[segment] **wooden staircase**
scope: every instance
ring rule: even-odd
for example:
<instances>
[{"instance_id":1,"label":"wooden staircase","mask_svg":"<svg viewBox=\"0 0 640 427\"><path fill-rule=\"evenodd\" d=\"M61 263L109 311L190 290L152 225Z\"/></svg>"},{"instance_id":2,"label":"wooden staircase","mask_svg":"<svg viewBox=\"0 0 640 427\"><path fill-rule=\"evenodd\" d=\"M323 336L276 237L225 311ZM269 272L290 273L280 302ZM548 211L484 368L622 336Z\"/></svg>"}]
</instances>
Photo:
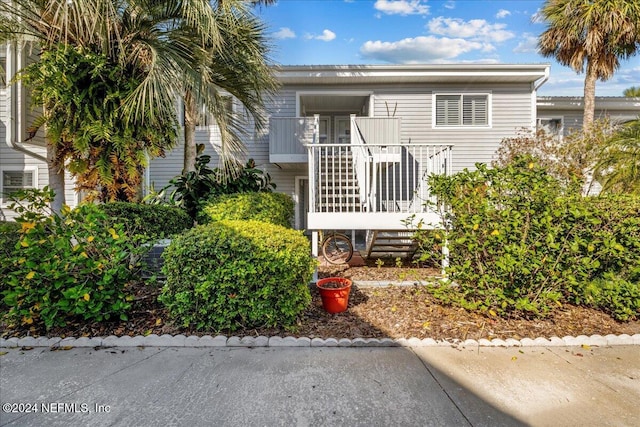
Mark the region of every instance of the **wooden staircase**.
<instances>
[{"instance_id":1,"label":"wooden staircase","mask_svg":"<svg viewBox=\"0 0 640 427\"><path fill-rule=\"evenodd\" d=\"M376 258L388 257L395 258L412 258L417 250L417 244L413 236L414 232L406 230L372 230L367 232L366 257L369 258L373 257Z\"/></svg>"}]
</instances>

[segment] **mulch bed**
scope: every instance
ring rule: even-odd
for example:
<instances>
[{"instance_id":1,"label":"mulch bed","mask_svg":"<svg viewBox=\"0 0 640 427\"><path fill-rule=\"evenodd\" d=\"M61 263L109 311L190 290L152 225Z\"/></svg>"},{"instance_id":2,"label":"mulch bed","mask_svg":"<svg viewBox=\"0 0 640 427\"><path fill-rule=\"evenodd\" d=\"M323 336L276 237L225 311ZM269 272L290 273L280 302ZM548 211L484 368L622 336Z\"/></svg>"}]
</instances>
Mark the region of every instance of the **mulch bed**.
<instances>
[{"instance_id":1,"label":"mulch bed","mask_svg":"<svg viewBox=\"0 0 640 427\"><path fill-rule=\"evenodd\" d=\"M0 323L0 335L5 338L17 336L40 336L79 337L163 334L249 336L288 336L330 338L432 338L437 340L510 338L519 339L526 338L576 336L580 335L635 334L640 333L640 320L622 323L597 310L567 305L558 309L545 319L537 320L495 318L453 307L443 305L431 296L424 285L380 287L366 287L354 285L351 291L348 311L332 315L324 311L317 289L312 289L313 303L303 314L298 324L293 329L267 328L254 328L231 331L194 331L172 324L166 311L157 300L159 286L138 285L134 287L135 297L129 321L70 324L63 328L54 328L48 332L34 327L11 327ZM358 267L346 267L324 266L319 269L319 277L341 276L359 280L417 281L432 279L437 270L388 264L384 266L367 265Z\"/></svg>"}]
</instances>

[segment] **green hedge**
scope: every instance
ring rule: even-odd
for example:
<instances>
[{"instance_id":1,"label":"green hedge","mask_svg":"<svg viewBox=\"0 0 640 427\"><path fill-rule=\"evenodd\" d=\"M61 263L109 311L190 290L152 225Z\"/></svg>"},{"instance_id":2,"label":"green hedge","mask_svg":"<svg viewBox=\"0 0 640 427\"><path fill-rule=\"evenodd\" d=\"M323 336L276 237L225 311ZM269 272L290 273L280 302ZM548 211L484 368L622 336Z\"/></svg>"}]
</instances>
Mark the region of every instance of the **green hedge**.
<instances>
[{"instance_id":1,"label":"green hedge","mask_svg":"<svg viewBox=\"0 0 640 427\"><path fill-rule=\"evenodd\" d=\"M177 237L163 253L166 282L159 300L168 308L172 317L183 326L200 329L227 330L232 331L242 327L277 326L293 326L299 315L310 303L310 294L308 285L315 267L308 240L300 232L272 224L256 221L228 221L224 220L196 227Z\"/></svg>"},{"instance_id":2,"label":"green hedge","mask_svg":"<svg viewBox=\"0 0 640 427\"><path fill-rule=\"evenodd\" d=\"M161 205L147 205L134 203L120 202L112 202L99 205L100 209L108 215L112 224L120 223L124 225L126 233L131 236L137 235L141 235L151 239L156 239L168 237L178 234L192 227L193 221L185 211L175 206Z\"/></svg>"},{"instance_id":3,"label":"green hedge","mask_svg":"<svg viewBox=\"0 0 640 427\"><path fill-rule=\"evenodd\" d=\"M533 317L543 315L567 302L594 306L622 320L640 317L640 199L630 197L569 197L563 193L559 184L531 158L521 158L506 167L491 169L479 163L475 171L465 171L450 177L431 177L430 184L433 192L448 209L447 223L450 227L442 233L440 244L447 240L450 253L449 276L459 287L439 288L439 297L457 303L468 309L477 309L496 315Z\"/></svg>"},{"instance_id":4,"label":"green hedge","mask_svg":"<svg viewBox=\"0 0 640 427\"><path fill-rule=\"evenodd\" d=\"M290 196L282 193L262 192L255 192L253 193L240 193L216 196L206 204L198 216L198 222L204 224L212 221L227 220L255 220L267 222L291 228L294 217L294 203Z\"/></svg>"},{"instance_id":5,"label":"green hedge","mask_svg":"<svg viewBox=\"0 0 640 427\"><path fill-rule=\"evenodd\" d=\"M10 271L11 265L10 259L11 259L16 251L15 245L19 242L21 225L16 222L10 222L0 221L0 311L6 312L7 308L3 301L2 294L7 288L6 274Z\"/></svg>"}]
</instances>

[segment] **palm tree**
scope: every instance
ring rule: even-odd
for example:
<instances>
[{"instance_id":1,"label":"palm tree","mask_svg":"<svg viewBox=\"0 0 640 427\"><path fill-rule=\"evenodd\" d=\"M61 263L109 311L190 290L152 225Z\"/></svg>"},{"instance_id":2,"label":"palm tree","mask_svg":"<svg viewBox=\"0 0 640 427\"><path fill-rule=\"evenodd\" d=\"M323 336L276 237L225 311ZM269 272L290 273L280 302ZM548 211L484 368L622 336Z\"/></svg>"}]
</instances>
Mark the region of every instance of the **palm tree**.
<instances>
[{"instance_id":1,"label":"palm tree","mask_svg":"<svg viewBox=\"0 0 640 427\"><path fill-rule=\"evenodd\" d=\"M640 97L640 87L637 87L633 86L629 88L628 88L623 91L623 96L628 97Z\"/></svg>"},{"instance_id":2,"label":"palm tree","mask_svg":"<svg viewBox=\"0 0 640 427\"><path fill-rule=\"evenodd\" d=\"M251 12L249 6L260 3L271 4L272 0L233 1L219 0L215 10L219 30L221 34L221 44L210 49L210 55L200 67L211 74L204 87L188 89L185 94L185 141L184 172L195 170L196 154L195 131L196 122L200 119L200 111L205 110L214 120L220 133L221 143L218 152L224 179L234 174L241 165L239 161L246 148L242 141L246 131L246 119L243 114L234 114L233 109L229 109L228 96L235 98L250 116L258 131L265 125L263 111L266 98L276 90L278 83L269 64L268 54L271 47L264 36L265 30L264 25Z\"/></svg>"},{"instance_id":3,"label":"palm tree","mask_svg":"<svg viewBox=\"0 0 640 427\"><path fill-rule=\"evenodd\" d=\"M134 85L129 88L118 112L123 120L122 127L141 125L151 126L175 120L175 103L183 91L183 80L198 86L204 75L196 66L205 53L204 46L216 46L220 40L217 19L208 0L54 0L14 0L0 3L0 43L31 44L42 52L54 51L61 46L74 48L105 56L113 64L128 72ZM65 144L78 142L72 128L68 140L56 139L47 129L47 122L52 116L43 103L45 132L50 184L57 195L52 207L59 211L64 201L64 171L65 157L70 151ZM70 121L83 119L79 116L69 117ZM115 167L123 162L114 162Z\"/></svg>"},{"instance_id":4,"label":"palm tree","mask_svg":"<svg viewBox=\"0 0 640 427\"><path fill-rule=\"evenodd\" d=\"M538 44L540 52L546 57L555 57L559 63L569 66L579 73L585 72L584 95L584 112L583 127L587 133L593 123L595 112L595 86L597 80L605 81L611 77L620 65L620 61L635 55L640 47L640 2L627 0L547 0L540 13L541 18L547 25L547 29L540 35Z\"/></svg>"},{"instance_id":5,"label":"palm tree","mask_svg":"<svg viewBox=\"0 0 640 427\"><path fill-rule=\"evenodd\" d=\"M595 178L602 184L604 192L640 194L640 118L626 124L617 132L612 137L609 142L596 166L594 174Z\"/></svg>"}]
</instances>

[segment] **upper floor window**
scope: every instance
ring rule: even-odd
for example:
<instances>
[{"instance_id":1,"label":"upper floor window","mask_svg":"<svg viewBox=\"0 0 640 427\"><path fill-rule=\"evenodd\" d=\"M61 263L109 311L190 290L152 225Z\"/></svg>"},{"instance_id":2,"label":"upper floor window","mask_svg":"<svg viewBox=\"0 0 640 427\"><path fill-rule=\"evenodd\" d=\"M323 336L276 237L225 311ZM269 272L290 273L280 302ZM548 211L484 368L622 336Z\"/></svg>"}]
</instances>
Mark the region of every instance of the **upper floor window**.
<instances>
[{"instance_id":1,"label":"upper floor window","mask_svg":"<svg viewBox=\"0 0 640 427\"><path fill-rule=\"evenodd\" d=\"M461 126L468 127L484 127L489 126L489 117L490 99L488 94L435 94L435 127L457 127Z\"/></svg>"}]
</instances>

